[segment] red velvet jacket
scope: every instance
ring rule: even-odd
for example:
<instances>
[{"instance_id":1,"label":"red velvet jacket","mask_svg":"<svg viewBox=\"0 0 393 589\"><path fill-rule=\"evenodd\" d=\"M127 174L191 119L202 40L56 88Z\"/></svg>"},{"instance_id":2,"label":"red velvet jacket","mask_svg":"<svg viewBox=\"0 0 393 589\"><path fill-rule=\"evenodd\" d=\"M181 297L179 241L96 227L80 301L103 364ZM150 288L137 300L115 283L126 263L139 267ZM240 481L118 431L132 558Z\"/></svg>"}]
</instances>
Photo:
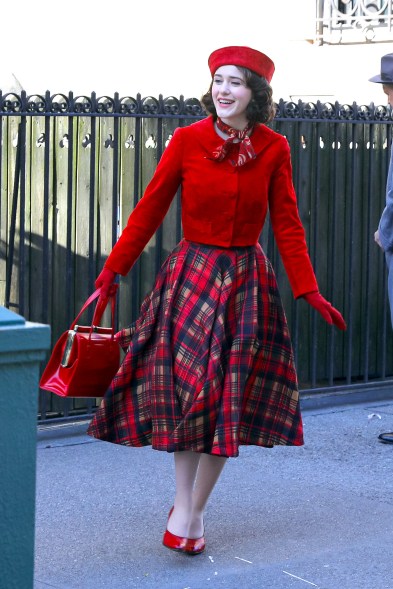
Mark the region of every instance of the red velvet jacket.
<instances>
[{"instance_id":1,"label":"red velvet jacket","mask_svg":"<svg viewBox=\"0 0 393 589\"><path fill-rule=\"evenodd\" d=\"M285 138L264 125L257 125L250 138L257 157L241 167L233 167L227 158L219 163L211 157L212 151L224 141L215 132L212 116L186 127L177 129L164 152L153 177L141 199L130 216L126 226L108 258L105 266L116 273L126 275L162 221L179 186L181 186L182 221L184 237L187 240L224 247L256 245L263 227L268 208L276 241L295 297L318 289L306 246L304 230L298 215L296 195L293 187L289 145Z\"/></svg>"}]
</instances>

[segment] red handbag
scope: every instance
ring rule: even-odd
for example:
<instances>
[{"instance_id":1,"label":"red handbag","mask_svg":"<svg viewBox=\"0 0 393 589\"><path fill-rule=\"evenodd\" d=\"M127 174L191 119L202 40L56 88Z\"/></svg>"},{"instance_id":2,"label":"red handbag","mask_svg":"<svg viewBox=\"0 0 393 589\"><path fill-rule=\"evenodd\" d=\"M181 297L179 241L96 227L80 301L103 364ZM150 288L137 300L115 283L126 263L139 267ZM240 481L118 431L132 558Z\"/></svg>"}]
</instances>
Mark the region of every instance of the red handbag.
<instances>
[{"instance_id":1,"label":"red handbag","mask_svg":"<svg viewBox=\"0 0 393 589\"><path fill-rule=\"evenodd\" d=\"M114 321L116 292L108 298L99 297L100 289L97 289L87 300L68 331L64 332L57 342L40 380L40 387L63 397L100 397L104 395L119 368L120 360L120 346L114 338ZM92 324L88 326L81 326L76 323L85 310L99 296L95 309ZM111 328L100 327L101 318L110 300L111 304Z\"/></svg>"}]
</instances>

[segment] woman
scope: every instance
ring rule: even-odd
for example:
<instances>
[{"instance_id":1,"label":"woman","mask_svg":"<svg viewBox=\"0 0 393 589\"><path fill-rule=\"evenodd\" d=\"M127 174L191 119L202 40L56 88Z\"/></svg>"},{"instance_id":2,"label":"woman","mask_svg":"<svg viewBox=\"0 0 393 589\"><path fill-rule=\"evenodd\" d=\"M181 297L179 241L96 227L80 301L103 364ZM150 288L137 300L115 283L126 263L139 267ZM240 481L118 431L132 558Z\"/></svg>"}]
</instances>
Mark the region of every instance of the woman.
<instances>
[{"instance_id":1,"label":"woman","mask_svg":"<svg viewBox=\"0 0 393 589\"><path fill-rule=\"evenodd\" d=\"M143 303L140 316L134 325L120 333L119 340L127 352L123 363L89 428L90 434L103 440L133 446L151 445L156 449L175 453L176 492L163 540L166 547L188 554L200 554L205 548L203 514L207 501L228 457L239 455L239 445L303 445L303 438L296 373L288 329L273 271L258 242L268 208L276 239L295 297L304 297L329 323L345 329L343 318L320 294L308 254L291 178L290 150L286 139L263 125L275 116L270 83L275 65L266 55L247 47L226 47L213 51L208 60L213 80L202 102L211 116L187 127L176 130L157 167L155 174L108 258L95 284L108 294L117 274L126 275L154 232L160 225L179 186L182 190L182 218L184 238L169 256L160 271L153 289Z\"/></svg>"}]
</instances>

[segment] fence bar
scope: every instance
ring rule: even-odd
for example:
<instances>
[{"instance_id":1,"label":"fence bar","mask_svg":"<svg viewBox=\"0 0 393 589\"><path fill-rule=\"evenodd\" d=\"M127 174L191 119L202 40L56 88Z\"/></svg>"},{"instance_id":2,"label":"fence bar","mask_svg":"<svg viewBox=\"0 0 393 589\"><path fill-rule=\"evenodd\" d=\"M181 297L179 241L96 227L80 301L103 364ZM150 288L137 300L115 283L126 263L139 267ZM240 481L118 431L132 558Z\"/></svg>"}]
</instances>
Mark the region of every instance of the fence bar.
<instances>
[{"instance_id":1,"label":"fence bar","mask_svg":"<svg viewBox=\"0 0 393 589\"><path fill-rule=\"evenodd\" d=\"M141 119L136 119L135 136L135 161L134 184L133 209L137 204L140 197L140 168L141 138ZM132 299L131 310L131 321L136 320L139 307L138 301L139 287L140 261L138 258L131 271L131 295Z\"/></svg>"},{"instance_id":2,"label":"fence bar","mask_svg":"<svg viewBox=\"0 0 393 589\"><path fill-rule=\"evenodd\" d=\"M67 215L66 222L67 226L66 239L66 266L65 270L66 278L65 293L66 299L65 303L66 317L66 323L71 324L73 312L73 307L74 276L72 259L73 223L73 215L74 211L73 200L73 195L74 187L73 182L74 176L73 172L74 166L74 119L71 115L68 119L68 167L67 190ZM73 98L71 92L70 94L70 102Z\"/></svg>"},{"instance_id":3,"label":"fence bar","mask_svg":"<svg viewBox=\"0 0 393 589\"><path fill-rule=\"evenodd\" d=\"M315 194L315 201L313 204L313 226L312 261L315 273L318 274L318 254L319 232L319 216L321 181L321 169L320 124L316 123L313 127L315 151L316 152L315 173L315 186L314 190ZM317 368L318 346L317 315L316 311L313 310L312 314L311 341L311 386L315 388L317 381Z\"/></svg>"},{"instance_id":4,"label":"fence bar","mask_svg":"<svg viewBox=\"0 0 393 589\"><path fill-rule=\"evenodd\" d=\"M97 119L93 116L91 122L91 135L90 168L89 197L89 240L88 275L88 288L89 292L93 292L94 281L96 274L96 266L94 253L95 249L95 218L96 196L96 145L97 139L96 135L97 125ZM90 323L92 317L92 308L90 307L88 311Z\"/></svg>"},{"instance_id":5,"label":"fence bar","mask_svg":"<svg viewBox=\"0 0 393 589\"><path fill-rule=\"evenodd\" d=\"M383 314L382 335L384 344L382 350L382 366L381 370L382 378L386 378L387 374L387 347L388 319L387 321L388 313L388 307L387 284L387 273L384 271L382 279L382 287L385 294L383 298ZM386 172L389 168L391 154L393 135L393 128L391 124L387 129L387 144L388 148L386 150ZM389 325L390 323L390 314L389 312Z\"/></svg>"},{"instance_id":6,"label":"fence bar","mask_svg":"<svg viewBox=\"0 0 393 589\"><path fill-rule=\"evenodd\" d=\"M20 165L20 198L19 202L20 208L19 244L19 314L23 316L25 315L25 285L26 275L25 271L26 267L26 237L25 233L26 229L25 217L26 199L26 117L22 117L20 126L21 140Z\"/></svg>"},{"instance_id":7,"label":"fence bar","mask_svg":"<svg viewBox=\"0 0 393 589\"><path fill-rule=\"evenodd\" d=\"M366 247L366 251L364 259L364 272L366 284L366 295L365 299L366 311L364 315L365 333L364 356L364 363L363 367L364 381L367 382L369 378L370 350L369 340L370 336L370 302L371 298L370 267L371 260L370 251L372 244L371 237L373 233L371 224L372 206L372 190L371 179L373 176L373 160L374 132L374 126L370 124L368 140L369 142L368 165L369 166L366 198L367 204L367 216Z\"/></svg>"},{"instance_id":8,"label":"fence bar","mask_svg":"<svg viewBox=\"0 0 393 589\"><path fill-rule=\"evenodd\" d=\"M336 269L337 249L336 233L337 221L337 199L339 194L338 183L338 176L337 172L338 168L339 140L339 129L337 125L334 126L334 139L333 146L334 146L332 166L332 175L334 180L332 184L332 190L333 196L332 201L329 227L330 243L329 253L330 265L328 289L327 294L334 307L338 304L335 300L336 287L337 283L337 273ZM331 330L329 337L329 344L328 351L329 357L328 380L328 386L333 386L334 380L334 370L335 360L334 356L335 344L335 330Z\"/></svg>"},{"instance_id":9,"label":"fence bar","mask_svg":"<svg viewBox=\"0 0 393 589\"><path fill-rule=\"evenodd\" d=\"M113 122L114 124L114 148L113 167L112 171L113 179L112 202L112 245L114 245L117 240L119 217L119 151L120 147L119 140L119 119L115 118ZM115 96L115 103L118 104L119 98L117 93Z\"/></svg>"},{"instance_id":10,"label":"fence bar","mask_svg":"<svg viewBox=\"0 0 393 589\"><path fill-rule=\"evenodd\" d=\"M44 169L44 205L43 218L42 259L42 278L43 282L42 293L42 319L43 323L48 323L49 299L49 208L49 193L50 169L51 119L49 115L45 117ZM47 99L49 96L49 92L47 92Z\"/></svg>"},{"instance_id":11,"label":"fence bar","mask_svg":"<svg viewBox=\"0 0 393 589\"><path fill-rule=\"evenodd\" d=\"M162 258L163 236L163 229L162 224L158 229L156 233L155 261L155 270L156 274L157 274L163 262ZM163 151L163 130L162 119L159 119L157 123L158 123L157 132L157 161L159 161L162 155ZM162 100L162 97L159 98Z\"/></svg>"},{"instance_id":12,"label":"fence bar","mask_svg":"<svg viewBox=\"0 0 393 589\"><path fill-rule=\"evenodd\" d=\"M11 303L10 299L11 297L11 291L12 277L14 262L14 254L16 238L16 226L20 177L21 145L21 140L20 123L18 127L15 166L12 200L11 205L11 212L9 230L9 237L7 245L8 254L6 272L5 306L8 308L12 306L19 308L18 304Z\"/></svg>"},{"instance_id":13,"label":"fence bar","mask_svg":"<svg viewBox=\"0 0 393 589\"><path fill-rule=\"evenodd\" d=\"M356 150L355 127L351 124L350 133L351 140L350 144L351 148L351 188L349 192L349 204L348 208L349 212L349 229L348 242L349 246L348 262L349 274L353 275L353 249L354 217L354 203L355 197L354 192L355 190L354 185L356 177ZM353 288L352 281L349 281L346 311L348 317L347 322L348 339L347 352L347 369L346 380L347 384L351 384L352 366L352 358L353 318L352 307L351 303L353 294Z\"/></svg>"}]
</instances>

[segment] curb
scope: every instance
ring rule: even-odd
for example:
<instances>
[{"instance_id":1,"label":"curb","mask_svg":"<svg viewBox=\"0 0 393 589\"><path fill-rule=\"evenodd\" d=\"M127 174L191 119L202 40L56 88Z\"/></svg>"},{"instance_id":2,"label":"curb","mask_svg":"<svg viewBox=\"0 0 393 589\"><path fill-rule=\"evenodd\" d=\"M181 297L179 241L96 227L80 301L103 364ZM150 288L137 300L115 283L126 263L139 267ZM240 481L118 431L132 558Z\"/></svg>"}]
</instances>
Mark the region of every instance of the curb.
<instances>
[{"instance_id":1,"label":"curb","mask_svg":"<svg viewBox=\"0 0 393 589\"><path fill-rule=\"evenodd\" d=\"M367 383L367 385L350 385L340 388L335 388L326 392L314 392L306 391L300 392L300 405L302 411L340 407L345 405L348 406L385 401L393 402L393 385L390 381L389 383Z\"/></svg>"}]
</instances>

